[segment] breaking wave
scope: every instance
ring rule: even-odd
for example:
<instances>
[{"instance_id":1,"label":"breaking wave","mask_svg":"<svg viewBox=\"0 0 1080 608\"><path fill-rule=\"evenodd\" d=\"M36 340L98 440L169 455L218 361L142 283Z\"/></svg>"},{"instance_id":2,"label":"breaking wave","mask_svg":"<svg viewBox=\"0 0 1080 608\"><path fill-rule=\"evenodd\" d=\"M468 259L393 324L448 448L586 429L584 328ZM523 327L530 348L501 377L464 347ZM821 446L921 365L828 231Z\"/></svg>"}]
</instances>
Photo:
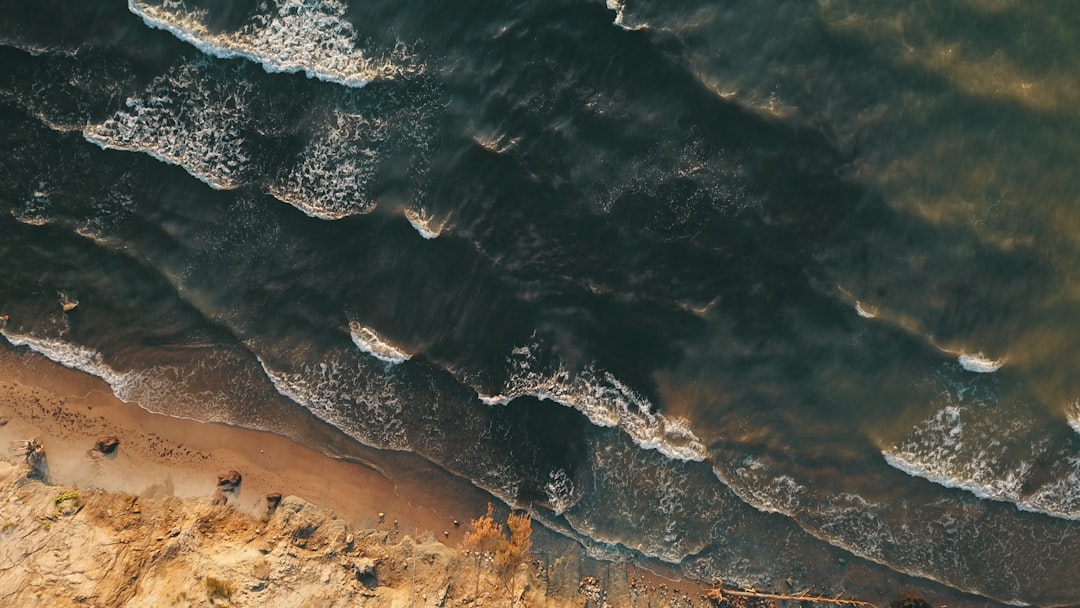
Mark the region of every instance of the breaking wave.
<instances>
[{"instance_id":1,"label":"breaking wave","mask_svg":"<svg viewBox=\"0 0 1080 608\"><path fill-rule=\"evenodd\" d=\"M613 23L624 30L633 31L648 29L648 24L644 24L632 25L628 23L625 18L625 4L624 0L606 0L606 7L610 10L615 12L616 16Z\"/></svg>"},{"instance_id":2,"label":"breaking wave","mask_svg":"<svg viewBox=\"0 0 1080 608\"><path fill-rule=\"evenodd\" d=\"M401 363L410 359L412 355L404 351L378 335L374 330L355 321L349 321L351 338L354 344L362 351L386 363L395 364Z\"/></svg>"},{"instance_id":3,"label":"breaking wave","mask_svg":"<svg viewBox=\"0 0 1080 608\"><path fill-rule=\"evenodd\" d=\"M416 211L412 209L408 209L404 211L404 216L418 233L425 239L429 240L434 239L440 236L445 227L444 223L436 224L434 219L422 211Z\"/></svg>"},{"instance_id":4,"label":"breaking wave","mask_svg":"<svg viewBox=\"0 0 1080 608\"><path fill-rule=\"evenodd\" d=\"M384 379L370 373L364 365L345 356L334 356L332 354L315 363L303 363L290 370L275 368L262 357L256 357L265 373L279 393L304 407L321 419L349 434L359 441L373 447L402 450L409 449L408 434L404 422L402 406L396 390Z\"/></svg>"},{"instance_id":5,"label":"breaking wave","mask_svg":"<svg viewBox=\"0 0 1080 608\"><path fill-rule=\"evenodd\" d=\"M653 411L653 405L644 397L606 371L590 365L575 374L561 364L545 372L537 357L541 346L534 340L530 345L513 349L506 360L510 374L500 395L480 395L481 401L489 405L506 404L519 397L529 396L558 403L578 410L596 426L621 428L639 447L655 450L672 459L688 461L700 461L706 458L706 449L684 420L665 417Z\"/></svg>"},{"instance_id":6,"label":"breaking wave","mask_svg":"<svg viewBox=\"0 0 1080 608\"><path fill-rule=\"evenodd\" d=\"M12 346L25 347L64 367L81 371L105 381L118 399L158 414L204 422L227 421L233 399L230 394L237 387L228 387L224 390L208 389L202 373L216 371L230 363L212 355L197 358L201 363L194 368L166 365L158 365L139 370L119 371L107 363L103 355L94 349L56 339L12 333L5 329L0 333Z\"/></svg>"},{"instance_id":7,"label":"breaking wave","mask_svg":"<svg viewBox=\"0 0 1080 608\"><path fill-rule=\"evenodd\" d=\"M368 119L361 115L338 111L324 128L312 138L297 162L279 183L269 188L270 193L279 200L296 207L309 216L325 220L335 220L371 212L377 207L368 192L368 186L375 172L379 156L376 147L386 134L388 124L382 119Z\"/></svg>"},{"instance_id":8,"label":"breaking wave","mask_svg":"<svg viewBox=\"0 0 1080 608\"><path fill-rule=\"evenodd\" d=\"M206 59L179 64L155 79L142 97L127 99L126 108L102 123L86 127L83 137L102 148L142 152L164 162L178 166L213 188L221 190L233 189L244 183L252 155L242 133L245 120L244 110L252 88L243 78L225 78Z\"/></svg>"},{"instance_id":9,"label":"breaking wave","mask_svg":"<svg viewBox=\"0 0 1080 608\"><path fill-rule=\"evenodd\" d=\"M994 360L987 358L981 353L975 355L967 354L963 354L958 357L958 362L965 370L977 373L992 373L1001 368L1004 362L1003 360Z\"/></svg>"},{"instance_id":10,"label":"breaking wave","mask_svg":"<svg viewBox=\"0 0 1080 608\"><path fill-rule=\"evenodd\" d=\"M269 73L305 73L308 77L352 87L361 87L376 79L386 79L420 71L407 50L400 44L383 58L372 58L358 47L358 34L346 16L346 4L332 0L276 0L269 12L254 15L235 32L217 32L206 24L206 13L185 7L181 0L167 0L158 5L138 0L129 0L129 10L141 18L149 27L165 30L209 55L221 58L240 57L259 64Z\"/></svg>"},{"instance_id":11,"label":"breaking wave","mask_svg":"<svg viewBox=\"0 0 1080 608\"><path fill-rule=\"evenodd\" d=\"M889 465L914 477L922 478L942 486L964 490L980 498L1011 503L1020 509L1070 520L1080 520L1080 456L1069 453L1068 446L1059 445L1033 431L1034 421L1021 418L1002 423L978 404L965 408L949 404L918 425L904 441L881 452Z\"/></svg>"}]
</instances>

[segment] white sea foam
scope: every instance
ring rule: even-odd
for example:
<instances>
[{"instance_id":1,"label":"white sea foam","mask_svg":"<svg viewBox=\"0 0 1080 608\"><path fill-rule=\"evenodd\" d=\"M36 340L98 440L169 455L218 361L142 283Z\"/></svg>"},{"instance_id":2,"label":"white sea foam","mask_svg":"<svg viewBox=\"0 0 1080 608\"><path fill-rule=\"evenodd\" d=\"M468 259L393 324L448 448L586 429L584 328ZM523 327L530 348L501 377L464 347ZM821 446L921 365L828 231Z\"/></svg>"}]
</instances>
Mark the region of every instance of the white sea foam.
<instances>
[{"instance_id":1,"label":"white sea foam","mask_svg":"<svg viewBox=\"0 0 1080 608\"><path fill-rule=\"evenodd\" d=\"M855 303L855 308L858 315L863 318L872 319L876 317L875 313L871 312L862 306L861 302L857 301Z\"/></svg>"},{"instance_id":2,"label":"white sea foam","mask_svg":"<svg viewBox=\"0 0 1080 608\"><path fill-rule=\"evenodd\" d=\"M650 26L646 24L631 25L626 22L625 17L625 0L606 0L606 7L610 10L614 11L616 15L615 19L613 23L624 30L633 31L646 29Z\"/></svg>"},{"instance_id":3,"label":"white sea foam","mask_svg":"<svg viewBox=\"0 0 1080 608\"><path fill-rule=\"evenodd\" d=\"M969 354L961 354L958 358L959 364L966 370L977 373L992 373L1001 368L1004 362L1003 360L994 360L987 358L981 353L975 355Z\"/></svg>"},{"instance_id":4,"label":"white sea foam","mask_svg":"<svg viewBox=\"0 0 1080 608\"><path fill-rule=\"evenodd\" d=\"M398 364L410 359L412 355L399 348L377 334L374 330L355 321L349 321L351 338L354 344L362 351L382 361L392 364Z\"/></svg>"},{"instance_id":5,"label":"white sea foam","mask_svg":"<svg viewBox=\"0 0 1080 608\"><path fill-rule=\"evenodd\" d=\"M480 395L481 401L489 405L507 404L514 399L525 396L552 401L578 410L595 425L605 427L617 427L627 433L636 444L647 449L653 449L673 459L689 461L703 461L706 455L706 448L683 420L663 416L654 412L652 404L643 396L624 384L609 372L589 366L574 374L562 365L550 371L537 371L543 368L537 361L538 343L534 341L531 345L514 349L506 361L511 372L501 395Z\"/></svg>"},{"instance_id":6,"label":"white sea foam","mask_svg":"<svg viewBox=\"0 0 1080 608\"><path fill-rule=\"evenodd\" d=\"M726 508L736 500L705 473L704 469L673 462L657 451L641 449L621 433L603 433L590 436L587 442L590 466L578 472L587 491L575 496L576 505L565 513L566 521L592 541L604 543L609 548L620 545L669 563L679 563L688 556L701 552L708 544L709 528L730 511ZM725 515L717 515L716 509Z\"/></svg>"},{"instance_id":7,"label":"white sea foam","mask_svg":"<svg viewBox=\"0 0 1080 608\"><path fill-rule=\"evenodd\" d=\"M1069 426L1078 434L1080 434L1080 400L1073 402L1071 408L1066 411L1066 420Z\"/></svg>"},{"instance_id":8,"label":"white sea foam","mask_svg":"<svg viewBox=\"0 0 1080 608\"><path fill-rule=\"evenodd\" d=\"M275 369L261 357L256 357L277 392L304 407L319 418L344 431L357 440L369 446L386 449L408 449L409 445L402 409L397 398L397 391L381 377L373 375L362 365L345 357L330 355L317 362L298 364L294 370Z\"/></svg>"},{"instance_id":9,"label":"white sea foam","mask_svg":"<svg viewBox=\"0 0 1080 608\"><path fill-rule=\"evenodd\" d=\"M106 363L102 354L94 349L57 339L12 333L6 329L0 329L0 334L14 346L24 346L60 365L92 375L106 382L115 396L124 402L134 404L148 411L173 417L207 422L220 420L222 415L227 415L230 397L216 390L207 390L205 379L199 372L206 370L218 371L222 362L214 357L199 357L194 367L153 366L143 370L120 372Z\"/></svg>"},{"instance_id":10,"label":"white sea foam","mask_svg":"<svg viewBox=\"0 0 1080 608\"><path fill-rule=\"evenodd\" d=\"M404 216L419 234L424 238L430 240L440 236L445 226L444 222L436 225L434 218L422 211L418 211L411 209L404 210Z\"/></svg>"},{"instance_id":11,"label":"white sea foam","mask_svg":"<svg viewBox=\"0 0 1080 608\"><path fill-rule=\"evenodd\" d=\"M85 139L103 148L143 152L161 161L179 166L193 176L215 189L233 189L243 183L250 159L246 143L242 135L245 101L250 93L250 85L242 78L226 78L207 72L211 69L205 60L176 65L165 74L155 79L142 97L127 99L126 108L102 123L88 126L83 131Z\"/></svg>"},{"instance_id":12,"label":"white sea foam","mask_svg":"<svg viewBox=\"0 0 1080 608\"><path fill-rule=\"evenodd\" d=\"M93 349L50 338L42 338L12 333L5 329L0 329L0 333L12 346L24 346L62 366L88 373L105 381L111 386L118 397L125 400L126 388L129 383L129 374L119 373L106 365L101 354Z\"/></svg>"},{"instance_id":13,"label":"white sea foam","mask_svg":"<svg viewBox=\"0 0 1080 608\"><path fill-rule=\"evenodd\" d=\"M1024 442L1030 455L1023 460L1010 455L1006 448L1018 436L1024 436L1034 421L1015 417L1000 425L978 405L970 406L974 411L966 411L955 405L949 405L918 425L907 439L882 451L883 457L889 465L914 477L922 478L942 486L964 490L980 498L1011 503L1020 509L1065 519L1080 520L1080 457L1063 453L1055 456L1048 439L1042 438ZM1025 487L1033 472L1032 462L1039 459L1055 461L1051 477L1033 488Z\"/></svg>"},{"instance_id":14,"label":"white sea foam","mask_svg":"<svg viewBox=\"0 0 1080 608\"><path fill-rule=\"evenodd\" d=\"M329 122L313 136L296 163L278 184L271 186L269 190L274 197L296 207L308 215L319 219L332 220L369 213L377 206L368 193L368 187L375 172L379 155L375 146L385 138L387 127L385 121L369 119L361 115L338 111Z\"/></svg>"},{"instance_id":15,"label":"white sea foam","mask_svg":"<svg viewBox=\"0 0 1080 608\"><path fill-rule=\"evenodd\" d=\"M305 73L308 77L353 87L361 87L376 79L385 79L419 71L413 59L403 46L399 45L384 58L371 58L358 45L358 36L353 25L347 20L345 3L334 0L276 0L266 13L253 16L235 32L218 32L207 25L205 12L184 7L181 1L169 0L156 5L140 0L129 0L129 10L140 17L150 27L165 30L209 55L221 58L240 57L259 64L269 73Z\"/></svg>"},{"instance_id":16,"label":"white sea foam","mask_svg":"<svg viewBox=\"0 0 1080 608\"><path fill-rule=\"evenodd\" d=\"M570 508L576 503L577 497L575 491L575 485L566 471L561 469L549 473L549 481L545 484L544 489L548 502L556 515L560 515Z\"/></svg>"}]
</instances>

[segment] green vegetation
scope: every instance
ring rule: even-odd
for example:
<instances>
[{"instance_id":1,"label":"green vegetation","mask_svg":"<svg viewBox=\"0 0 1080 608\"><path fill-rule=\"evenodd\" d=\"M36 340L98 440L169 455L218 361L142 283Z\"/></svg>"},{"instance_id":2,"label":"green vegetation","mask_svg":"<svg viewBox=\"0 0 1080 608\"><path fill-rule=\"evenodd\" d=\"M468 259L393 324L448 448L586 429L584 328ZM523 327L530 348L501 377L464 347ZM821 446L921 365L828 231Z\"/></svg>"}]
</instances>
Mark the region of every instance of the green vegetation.
<instances>
[{"instance_id":1,"label":"green vegetation","mask_svg":"<svg viewBox=\"0 0 1080 608\"><path fill-rule=\"evenodd\" d=\"M53 499L55 504L59 506L66 501L72 501L76 506L80 505L78 492L74 490L69 490L59 494Z\"/></svg>"}]
</instances>

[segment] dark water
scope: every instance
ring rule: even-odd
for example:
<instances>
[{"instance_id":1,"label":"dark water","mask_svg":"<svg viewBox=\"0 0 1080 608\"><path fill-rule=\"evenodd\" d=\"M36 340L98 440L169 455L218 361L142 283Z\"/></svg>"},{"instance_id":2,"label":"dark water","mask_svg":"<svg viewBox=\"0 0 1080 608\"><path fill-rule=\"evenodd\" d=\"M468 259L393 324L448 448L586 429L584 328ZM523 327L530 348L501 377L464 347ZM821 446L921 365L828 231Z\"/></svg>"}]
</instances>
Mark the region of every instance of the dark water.
<instances>
[{"instance_id":1,"label":"dark water","mask_svg":"<svg viewBox=\"0 0 1080 608\"><path fill-rule=\"evenodd\" d=\"M999 0L719 2L628 0L421 3L270 0L263 2L63 2L7 3L0 15L0 311L12 318L1 331L9 344L105 378L122 398L170 414L288 432L265 404L288 399L372 447L415 452L536 516L604 558L666 561L694 575L774 587L787 577L837 587L891 568L1001 601L1053 605L1080 603L1080 383L1077 379L1080 110L1080 5Z\"/></svg>"}]
</instances>

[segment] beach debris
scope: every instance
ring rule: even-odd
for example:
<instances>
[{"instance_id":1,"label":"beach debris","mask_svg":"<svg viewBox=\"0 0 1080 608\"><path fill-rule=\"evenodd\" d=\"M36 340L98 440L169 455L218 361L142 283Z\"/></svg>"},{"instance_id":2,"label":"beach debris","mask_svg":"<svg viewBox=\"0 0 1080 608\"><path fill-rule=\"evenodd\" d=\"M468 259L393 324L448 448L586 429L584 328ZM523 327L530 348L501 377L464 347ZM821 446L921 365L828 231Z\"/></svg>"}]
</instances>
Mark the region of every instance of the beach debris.
<instances>
[{"instance_id":1,"label":"beach debris","mask_svg":"<svg viewBox=\"0 0 1080 608\"><path fill-rule=\"evenodd\" d=\"M267 512L269 514L273 514L277 509L280 504L283 496L279 493L271 493L266 496Z\"/></svg>"},{"instance_id":2,"label":"beach debris","mask_svg":"<svg viewBox=\"0 0 1080 608\"><path fill-rule=\"evenodd\" d=\"M102 454L106 454L106 455L114 453L120 442L119 438L115 436L107 436L98 439L95 443L95 449Z\"/></svg>"},{"instance_id":3,"label":"beach debris","mask_svg":"<svg viewBox=\"0 0 1080 608\"><path fill-rule=\"evenodd\" d=\"M852 606L860 608L879 608L874 604L862 600L845 599L840 596L835 597L818 595L802 594L784 594L760 592L752 588L748 589L725 588L723 580L717 579L713 585L705 589L704 596L718 606L725 601L730 602L731 598L742 599L772 600L827 604L843 606Z\"/></svg>"},{"instance_id":4,"label":"beach debris","mask_svg":"<svg viewBox=\"0 0 1080 608\"><path fill-rule=\"evenodd\" d=\"M34 476L45 477L47 470L47 462L44 447L40 439L35 438L30 440L22 441L17 449L22 453L25 463L31 467L29 475Z\"/></svg>"},{"instance_id":5,"label":"beach debris","mask_svg":"<svg viewBox=\"0 0 1080 608\"><path fill-rule=\"evenodd\" d=\"M242 478L241 474L235 470L231 470L226 473L218 475L218 480L217 485L220 491L233 491L241 484Z\"/></svg>"},{"instance_id":6,"label":"beach debris","mask_svg":"<svg viewBox=\"0 0 1080 608\"><path fill-rule=\"evenodd\" d=\"M39 456L44 456L44 448L39 438L33 438L35 439L28 440L24 442L25 446L25 459L28 464L32 464L32 461Z\"/></svg>"}]
</instances>

